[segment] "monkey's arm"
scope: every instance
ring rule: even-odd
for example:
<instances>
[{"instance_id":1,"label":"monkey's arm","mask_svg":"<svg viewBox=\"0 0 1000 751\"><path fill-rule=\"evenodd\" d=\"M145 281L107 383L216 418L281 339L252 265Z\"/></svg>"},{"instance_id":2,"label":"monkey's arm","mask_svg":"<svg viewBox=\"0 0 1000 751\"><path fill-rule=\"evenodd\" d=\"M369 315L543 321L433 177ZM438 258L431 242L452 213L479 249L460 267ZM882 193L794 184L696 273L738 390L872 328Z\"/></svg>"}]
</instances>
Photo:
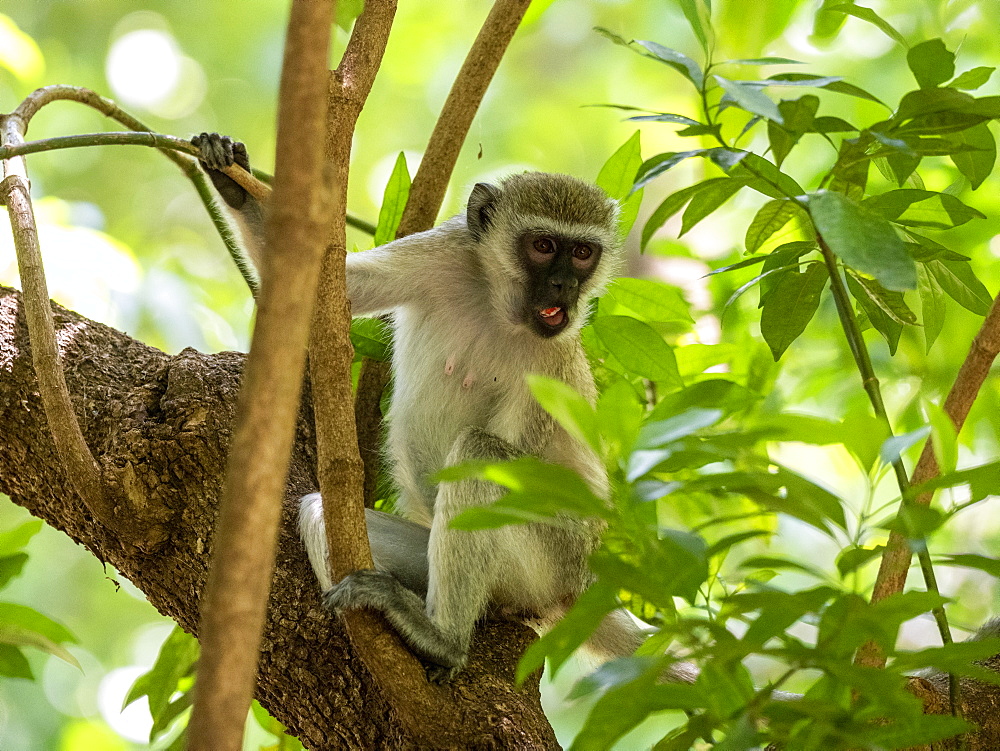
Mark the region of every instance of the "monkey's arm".
<instances>
[{"instance_id":1,"label":"monkey's arm","mask_svg":"<svg viewBox=\"0 0 1000 751\"><path fill-rule=\"evenodd\" d=\"M381 314L406 305L441 303L459 283L457 277L462 274L466 264L461 252L467 232L454 222L448 222L432 230L408 236L372 249L347 254L346 265L348 295L353 316L367 316Z\"/></svg>"},{"instance_id":2,"label":"monkey's arm","mask_svg":"<svg viewBox=\"0 0 1000 751\"><path fill-rule=\"evenodd\" d=\"M203 133L192 138L192 142L201 152L201 163L224 202L223 207L235 223L241 236L241 245L258 276L262 265L266 207L235 181L222 172L223 168L236 164L249 172L250 164L247 152L243 143L215 133Z\"/></svg>"}]
</instances>

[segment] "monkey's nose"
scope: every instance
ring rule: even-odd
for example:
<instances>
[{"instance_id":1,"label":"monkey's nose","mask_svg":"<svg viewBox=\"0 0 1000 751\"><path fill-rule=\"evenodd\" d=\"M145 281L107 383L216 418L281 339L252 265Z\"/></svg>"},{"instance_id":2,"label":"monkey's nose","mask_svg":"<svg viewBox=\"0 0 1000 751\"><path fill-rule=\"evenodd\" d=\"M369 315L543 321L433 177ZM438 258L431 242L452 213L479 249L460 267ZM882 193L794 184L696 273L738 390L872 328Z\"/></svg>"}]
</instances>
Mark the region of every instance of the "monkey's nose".
<instances>
[{"instance_id":1,"label":"monkey's nose","mask_svg":"<svg viewBox=\"0 0 1000 751\"><path fill-rule=\"evenodd\" d=\"M552 286L559 290L566 289L575 289L578 285L578 280L574 277L562 278L564 277L552 277L549 281Z\"/></svg>"}]
</instances>

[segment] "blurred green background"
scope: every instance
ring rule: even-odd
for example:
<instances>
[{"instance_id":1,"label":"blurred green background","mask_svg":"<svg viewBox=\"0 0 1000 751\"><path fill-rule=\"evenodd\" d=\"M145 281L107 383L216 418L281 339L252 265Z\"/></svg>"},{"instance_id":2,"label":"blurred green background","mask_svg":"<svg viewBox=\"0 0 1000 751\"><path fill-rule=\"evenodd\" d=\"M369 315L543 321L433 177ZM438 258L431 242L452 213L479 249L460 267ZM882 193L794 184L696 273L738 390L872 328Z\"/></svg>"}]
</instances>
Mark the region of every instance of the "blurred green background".
<instances>
[{"instance_id":1,"label":"blurred green background","mask_svg":"<svg viewBox=\"0 0 1000 751\"><path fill-rule=\"evenodd\" d=\"M172 353L189 346L205 351L247 348L252 301L191 186L171 163L151 149L122 147L51 152L28 158L50 289L60 303ZM254 166L273 170L275 106L287 3L270 0L115 3L96 0L10 0L0 4L0 110L9 111L35 87L56 83L86 86L114 100L159 132L184 137L206 130L224 132L246 142ZM615 103L694 115L698 104L675 71L615 46L592 30L601 25L625 37L654 40L700 60L699 48L677 4L671 0L559 0L534 9L514 40L463 148L443 215L458 212L471 184L522 168L566 172L592 180L609 155L639 128L645 156L696 147L666 124L624 122L620 111L588 105ZM32 654L37 681L0 680L0 749L144 749L150 721L143 701L119 713L128 686L152 661L171 624L155 612L131 584L59 533L47 528L34 539L25 572L3 592L5 599L30 605L62 623L80 638L71 649L83 666L83 674L59 660ZM445 2L401 2L387 55L355 137L350 194L351 213L374 221L395 156L403 150L413 174L440 106L490 4L484 0ZM872 26L850 17L839 31L815 26L819 0L714 1L717 59L779 55L803 61L808 73L840 75L891 102L914 86L905 65L905 52ZM739 259L744 228L762 199L743 194L678 242L676 217L641 257L634 236L628 274L656 276L682 287L699 320L693 341L750 352L759 344L755 294L747 295L720 320L722 302L754 272L705 279L708 270ZM843 343L814 324L770 373L775 382L768 407L835 416L868 408ZM909 328L893 360L876 334L869 339L890 410L904 425L919 421L919 394L936 399L946 390L981 319L952 304L943 334L926 357L921 336ZM913 42L940 36L959 54L959 70L995 63L1000 0L888 0L868 3ZM992 293L998 286L1000 192L996 174L963 200L990 216L949 233L948 247L972 257L974 269ZM774 449L783 461L849 497L867 494L867 481L843 449L783 444ZM950 613L959 626L975 626L1000 605L994 580L980 574L941 570L942 589L959 600ZM962 439L962 465L997 456L998 388L994 380L981 396ZM30 124L29 139L120 129L86 107L63 101L47 108ZM958 517L940 543L960 552L1000 551L997 527L986 512ZM562 699L573 680L568 669L544 693L559 739L570 740L587 707ZM776 545L828 567L837 549L791 524ZM810 188L835 155L818 137L785 166ZM690 160L647 189L638 227L663 196L697 179L705 164ZM877 105L825 93L821 112L864 123L877 116ZM6 217L0 220L0 283L18 286ZM959 175L944 161L920 168L929 188L943 190ZM650 723L619 743L621 749L641 748L657 736ZM23 509L0 502L0 530L26 520ZM933 625L919 621L906 629L907 639L930 642ZM371 239L351 230L347 242L366 248ZM831 322L836 314L827 298L819 316ZM334 56L343 49L347 33L337 30ZM743 65L737 75L754 78L756 69ZM998 93L994 80L979 95Z\"/></svg>"}]
</instances>

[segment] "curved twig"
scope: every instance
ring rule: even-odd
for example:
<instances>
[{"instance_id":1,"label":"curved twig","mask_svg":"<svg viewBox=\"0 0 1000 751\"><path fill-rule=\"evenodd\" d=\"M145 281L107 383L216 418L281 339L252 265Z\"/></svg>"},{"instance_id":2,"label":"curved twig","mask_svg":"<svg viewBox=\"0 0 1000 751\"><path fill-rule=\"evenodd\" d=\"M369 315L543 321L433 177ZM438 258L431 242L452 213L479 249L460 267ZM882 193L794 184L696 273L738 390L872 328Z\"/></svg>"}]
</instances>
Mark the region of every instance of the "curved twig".
<instances>
[{"instance_id":1,"label":"curved twig","mask_svg":"<svg viewBox=\"0 0 1000 751\"><path fill-rule=\"evenodd\" d=\"M66 85L51 85L34 90L11 115L24 123L22 134L26 132L28 122L42 107L57 101L72 101L92 107L111 119L134 131L150 132L151 128L119 107L112 101L89 89ZM192 182L228 252L238 267L252 293L256 295L257 279L244 260L242 251L228 222L216 204L206 177L195 160L175 150L161 148L161 153L176 164Z\"/></svg>"},{"instance_id":2,"label":"curved twig","mask_svg":"<svg viewBox=\"0 0 1000 751\"><path fill-rule=\"evenodd\" d=\"M162 531L149 529L137 519L123 519L104 480L101 469L85 440L73 406L58 353L54 324L23 157L6 157L3 162L4 179L0 184L0 201L6 205L9 213L24 298L33 362L49 427L64 468L74 488L97 519L128 541L146 545L154 544L163 538ZM11 115L1 118L0 144L17 147L22 140L29 117Z\"/></svg>"}]
</instances>

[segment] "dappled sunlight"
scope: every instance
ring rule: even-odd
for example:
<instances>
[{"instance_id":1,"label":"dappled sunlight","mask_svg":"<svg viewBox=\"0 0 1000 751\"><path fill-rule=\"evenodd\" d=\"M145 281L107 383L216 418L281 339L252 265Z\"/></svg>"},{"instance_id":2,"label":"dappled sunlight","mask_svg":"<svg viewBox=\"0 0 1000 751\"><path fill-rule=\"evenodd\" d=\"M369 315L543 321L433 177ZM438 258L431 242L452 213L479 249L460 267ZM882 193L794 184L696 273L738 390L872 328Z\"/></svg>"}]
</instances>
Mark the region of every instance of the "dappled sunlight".
<instances>
[{"instance_id":1,"label":"dappled sunlight","mask_svg":"<svg viewBox=\"0 0 1000 751\"><path fill-rule=\"evenodd\" d=\"M140 269L130 248L106 233L93 229L70 224L70 205L58 198L48 197L35 202L35 213L49 294L56 302L89 318L114 326L122 326L121 303L136 293L140 285ZM20 288L15 252L7 213L3 212L0 221L0 284Z\"/></svg>"},{"instance_id":2,"label":"dappled sunlight","mask_svg":"<svg viewBox=\"0 0 1000 751\"><path fill-rule=\"evenodd\" d=\"M115 95L123 104L142 108L167 119L176 119L190 114L201 104L207 89L207 81L203 70L197 62L182 54L178 43L166 28L166 21L159 15L144 11L125 18L119 24L118 29L143 26L126 31L113 42L107 56L106 75Z\"/></svg>"}]
</instances>

